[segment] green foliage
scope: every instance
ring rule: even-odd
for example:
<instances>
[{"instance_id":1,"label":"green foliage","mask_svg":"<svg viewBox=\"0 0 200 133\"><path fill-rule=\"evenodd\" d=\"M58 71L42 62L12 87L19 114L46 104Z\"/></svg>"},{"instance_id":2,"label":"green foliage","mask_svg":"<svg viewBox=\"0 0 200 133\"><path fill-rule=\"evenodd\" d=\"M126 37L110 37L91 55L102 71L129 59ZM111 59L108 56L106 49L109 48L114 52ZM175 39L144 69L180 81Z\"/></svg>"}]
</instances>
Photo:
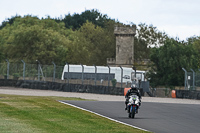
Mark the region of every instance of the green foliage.
<instances>
[{"instance_id":1,"label":"green foliage","mask_svg":"<svg viewBox=\"0 0 200 133\"><path fill-rule=\"evenodd\" d=\"M115 43L114 34L110 34L110 32L109 31L98 26L96 26L90 22L87 21L80 29L73 34L72 39L73 44L70 47L70 51L71 53L69 61L71 63L76 64L80 63L90 65L94 65L92 64L99 65L106 65L106 58L115 56Z\"/></svg>"},{"instance_id":2,"label":"green foliage","mask_svg":"<svg viewBox=\"0 0 200 133\"><path fill-rule=\"evenodd\" d=\"M17 15L15 16L14 16L10 18L6 19L8 20L3 21L1 25L0 24L0 29L3 29L7 24L11 24L10 25L14 23L12 22L14 22L16 18L21 18L21 16Z\"/></svg>"},{"instance_id":3,"label":"green foliage","mask_svg":"<svg viewBox=\"0 0 200 133\"><path fill-rule=\"evenodd\" d=\"M13 79L15 80L19 80L17 79L21 76L20 75L19 73L13 73Z\"/></svg>"},{"instance_id":4,"label":"green foliage","mask_svg":"<svg viewBox=\"0 0 200 133\"><path fill-rule=\"evenodd\" d=\"M0 62L8 58L12 62L16 62L23 59L25 62L32 63L37 63L34 61L39 60L43 64L51 64L52 61L54 61L56 65L62 65L66 63L80 64L93 65L93 64L100 65L106 65L106 59L115 57L115 45L114 26L116 23L114 20L108 19L107 15L103 15L96 10L87 10L81 14L67 15L63 20L53 19L49 17L40 20L38 17L34 17L29 15L23 17L19 16L14 17L5 21L0 32ZM66 29L71 28L73 29Z\"/></svg>"},{"instance_id":5,"label":"green foliage","mask_svg":"<svg viewBox=\"0 0 200 133\"><path fill-rule=\"evenodd\" d=\"M112 86L115 87L117 83L117 80L116 79L112 79L111 82L112 82Z\"/></svg>"},{"instance_id":6,"label":"green foliage","mask_svg":"<svg viewBox=\"0 0 200 133\"><path fill-rule=\"evenodd\" d=\"M140 23L137 28L137 32L134 41L134 47L135 51L134 52L135 56L134 58L138 60L143 59L149 59L150 57L149 58L151 47L158 47L164 44L164 41L169 37L166 34L161 32L157 30L157 28L152 25L148 25L144 23Z\"/></svg>"},{"instance_id":7,"label":"green foliage","mask_svg":"<svg viewBox=\"0 0 200 133\"><path fill-rule=\"evenodd\" d=\"M198 52L194 49L193 45L187 45L187 44L183 42L179 42L173 39L167 39L164 43L164 45L158 48L153 48L151 52L150 58L153 63L151 66L151 69L148 75L151 79L150 78L150 82L153 88L154 87L159 85L170 86L179 86L183 85L184 77L184 71L181 69L184 68L187 70L191 69L191 68L195 70L196 69L198 68L198 56L199 58Z\"/></svg>"},{"instance_id":8,"label":"green foliage","mask_svg":"<svg viewBox=\"0 0 200 133\"><path fill-rule=\"evenodd\" d=\"M35 62L35 60L39 60L41 63L46 64L50 63L50 62L54 61L58 64L63 63L63 58L66 58L66 53L67 55L68 50L67 46L70 45L70 41L67 38L68 32L71 32L65 28L63 23L56 23L55 21L48 18L47 19L39 20L38 18L29 16L25 16L24 18L17 18L13 24L14 25L8 25L5 27L0 31L1 47L5 57L14 60L18 60L23 59L26 63L27 61L31 62Z\"/></svg>"},{"instance_id":9,"label":"green foliage","mask_svg":"<svg viewBox=\"0 0 200 133\"><path fill-rule=\"evenodd\" d=\"M189 38L188 41L189 44L194 46L194 49L198 51L199 55L200 53L200 37L191 37L193 38ZM198 62L200 62L200 58L196 58L198 59ZM200 68L200 64L198 64L198 68Z\"/></svg>"},{"instance_id":10,"label":"green foliage","mask_svg":"<svg viewBox=\"0 0 200 133\"><path fill-rule=\"evenodd\" d=\"M94 10L94 9L92 10L87 10L83 12L80 14L74 13L76 14L70 15L71 14L66 15L64 19L60 20L62 22L64 22L67 29L68 28L73 28L71 29L75 30L79 29L82 25L83 26L84 22L85 24L87 20L88 21L92 23L97 26L99 26L103 28L105 28L107 21L115 21L110 19L109 19L107 15L105 15L101 14L98 10ZM59 20L57 20L58 22L60 21Z\"/></svg>"},{"instance_id":11,"label":"green foliage","mask_svg":"<svg viewBox=\"0 0 200 133\"><path fill-rule=\"evenodd\" d=\"M19 77L21 75L18 73L13 73L14 78L15 77Z\"/></svg>"}]
</instances>

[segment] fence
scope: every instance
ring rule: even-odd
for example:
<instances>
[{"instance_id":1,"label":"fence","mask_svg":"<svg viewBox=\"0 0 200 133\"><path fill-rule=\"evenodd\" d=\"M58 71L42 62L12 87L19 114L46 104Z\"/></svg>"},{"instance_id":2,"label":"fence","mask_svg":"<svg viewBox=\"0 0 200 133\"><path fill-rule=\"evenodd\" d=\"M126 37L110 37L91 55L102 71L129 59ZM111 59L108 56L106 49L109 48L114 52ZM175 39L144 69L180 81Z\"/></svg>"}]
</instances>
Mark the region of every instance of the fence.
<instances>
[{"instance_id":1,"label":"fence","mask_svg":"<svg viewBox=\"0 0 200 133\"><path fill-rule=\"evenodd\" d=\"M190 69L190 71L188 71L183 68L182 68L185 73L184 84L185 90L200 90L200 70L195 72L193 69Z\"/></svg>"},{"instance_id":2,"label":"fence","mask_svg":"<svg viewBox=\"0 0 200 133\"><path fill-rule=\"evenodd\" d=\"M8 62L2 63L0 63L0 77L1 79L5 78L4 79L27 80L47 81L55 81L62 82L64 81L60 80L61 78L62 73L63 69L63 66L54 66L53 64L51 65L41 65L40 63L36 64L27 64L23 61L20 63L11 63L7 61Z\"/></svg>"},{"instance_id":3,"label":"fence","mask_svg":"<svg viewBox=\"0 0 200 133\"><path fill-rule=\"evenodd\" d=\"M52 65L42 65L38 60L36 64L31 64L25 63L22 59L21 62L15 63L10 63L7 59L6 62L0 63L0 79L8 79L21 80L42 81L53 82L71 84L89 85L100 86L114 87L118 87L122 88L129 87L131 86L131 82L126 81L127 77L123 77L123 73L124 74L126 74L126 71L121 68L119 69L120 71L118 76L122 77L124 78L119 82L115 82L113 74L109 72L111 71L105 70L104 72L100 73L95 73L91 74L86 72L88 70L82 70L82 73L69 72L65 77L67 77L63 80L61 79L63 71L64 66L58 66L53 62L52 61ZM98 67L96 67L96 71L98 71Z\"/></svg>"}]
</instances>

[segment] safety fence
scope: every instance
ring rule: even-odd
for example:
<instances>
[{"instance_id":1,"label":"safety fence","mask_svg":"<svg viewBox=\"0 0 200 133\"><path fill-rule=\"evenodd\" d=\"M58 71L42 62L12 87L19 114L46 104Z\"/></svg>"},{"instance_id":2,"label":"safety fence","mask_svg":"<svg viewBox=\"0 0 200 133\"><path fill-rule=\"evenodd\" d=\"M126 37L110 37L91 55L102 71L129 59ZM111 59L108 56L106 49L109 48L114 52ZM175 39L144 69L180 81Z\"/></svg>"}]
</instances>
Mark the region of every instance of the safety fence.
<instances>
[{"instance_id":1,"label":"safety fence","mask_svg":"<svg viewBox=\"0 0 200 133\"><path fill-rule=\"evenodd\" d=\"M131 87L131 82L127 80L131 78L127 76L127 73L125 69L119 68L117 77L121 77L120 82L118 82L114 79L114 75L108 71L110 69L103 70L103 72L99 72L99 68L94 66L98 72L94 74L87 73L86 67L82 69L82 73L76 73L72 71L68 71L66 76L65 74L64 77L67 77L62 80L64 66L59 66L52 62L52 65L42 65L38 60L36 64L25 63L23 60L17 63L13 63L6 60L6 62L0 63L0 86L12 86L25 88L36 89L54 90L72 92L82 92L91 93L104 94L123 95L124 89L126 87ZM198 91L200 87L200 71L194 72L191 68L191 71L187 71L183 68L185 72L185 81L184 79L185 86L185 90L176 90L177 98L181 98L200 99L200 92ZM168 95L168 91L165 89L158 89L156 90L152 89L151 94L153 96L160 96L159 91L166 94L164 96ZM149 93L149 82L143 81L141 85L142 91ZM143 77L140 74L139 77Z\"/></svg>"},{"instance_id":2,"label":"safety fence","mask_svg":"<svg viewBox=\"0 0 200 133\"><path fill-rule=\"evenodd\" d=\"M121 80L121 82L116 82L113 75L109 73L109 71L103 72L105 73L91 74L87 73L83 71L84 75L83 75L79 73L69 72L67 78L63 79L61 79L62 77L64 66L59 66L52 62L52 65L44 65L39 62L38 60L36 64L31 64L27 63L22 60L21 61L17 63L13 63L6 60L6 62L0 63L0 79L4 79L23 80L35 81L52 82L63 83L70 84L89 85L96 86L115 87L119 87L123 88L131 86L131 82L125 82ZM119 71L120 75L118 76L122 77L123 75L123 70L121 76L121 70ZM123 77L125 81L127 77ZM98 67L97 70L98 72ZM125 70L124 73L126 72Z\"/></svg>"},{"instance_id":3,"label":"safety fence","mask_svg":"<svg viewBox=\"0 0 200 133\"><path fill-rule=\"evenodd\" d=\"M6 63L0 63L0 79L7 79L24 80L31 80L36 81L34 80L41 81L51 81L56 82L54 81L61 82L65 82L61 80L62 70L63 72L63 66L56 66L55 64L49 65L41 65L40 63L36 64L28 64L23 61L20 63L11 63L7 61Z\"/></svg>"},{"instance_id":4,"label":"safety fence","mask_svg":"<svg viewBox=\"0 0 200 133\"><path fill-rule=\"evenodd\" d=\"M191 71L185 70L187 69L182 68L185 73L184 84L184 89L187 90L200 90L200 69L199 71L195 71L192 69L189 70Z\"/></svg>"}]
</instances>

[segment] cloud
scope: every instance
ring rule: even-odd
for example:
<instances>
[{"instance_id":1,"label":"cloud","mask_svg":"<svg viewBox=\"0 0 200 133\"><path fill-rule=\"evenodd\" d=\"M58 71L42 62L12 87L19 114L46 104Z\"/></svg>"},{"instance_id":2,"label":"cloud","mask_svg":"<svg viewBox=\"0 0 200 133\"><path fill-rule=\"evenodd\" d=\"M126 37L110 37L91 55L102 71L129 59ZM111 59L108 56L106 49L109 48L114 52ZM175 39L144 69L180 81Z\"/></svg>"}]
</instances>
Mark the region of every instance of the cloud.
<instances>
[{"instance_id":1,"label":"cloud","mask_svg":"<svg viewBox=\"0 0 200 133\"><path fill-rule=\"evenodd\" d=\"M138 0L79 0L37 0L33 1L21 0L0 0L0 5L2 5L0 9L1 14L0 15L0 23L7 18L11 18L11 16L15 16L17 14L22 16L30 14L31 15L38 16L39 18L44 17L48 15L53 18L62 16L63 17L69 13L71 14L84 12L86 10L96 9L103 14L107 14L111 18L119 21L125 24L128 24L132 22L136 24L136 25L140 23L152 24L160 29L165 31L171 36L178 36L181 38L185 39L188 37L195 35L199 35L200 23L200 17L198 17L200 13L200 7L199 9L200 1L198 0Z\"/></svg>"},{"instance_id":2,"label":"cloud","mask_svg":"<svg viewBox=\"0 0 200 133\"><path fill-rule=\"evenodd\" d=\"M163 31L169 35L169 36L174 38L177 37L181 40L185 40L185 42L187 38L194 36L200 36L200 25L178 25L180 26L174 25L165 25L161 26L158 26L158 28L157 26L158 30Z\"/></svg>"}]
</instances>

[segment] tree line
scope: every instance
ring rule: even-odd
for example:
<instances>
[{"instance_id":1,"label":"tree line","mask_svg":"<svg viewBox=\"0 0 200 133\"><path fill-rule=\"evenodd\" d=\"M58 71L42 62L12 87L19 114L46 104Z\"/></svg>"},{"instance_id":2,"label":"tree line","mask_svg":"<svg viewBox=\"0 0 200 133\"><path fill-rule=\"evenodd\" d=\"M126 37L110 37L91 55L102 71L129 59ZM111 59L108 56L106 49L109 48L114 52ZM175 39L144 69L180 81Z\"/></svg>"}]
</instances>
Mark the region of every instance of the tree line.
<instances>
[{"instance_id":1,"label":"tree line","mask_svg":"<svg viewBox=\"0 0 200 133\"><path fill-rule=\"evenodd\" d=\"M36 16L26 15L24 17L17 15L2 22L0 26L0 62L4 62L7 59L12 62L17 62L23 59L26 63L35 63L37 59L43 64L49 64L53 61L58 65L64 65L66 62L71 64L102 65L106 65L106 58L115 58L115 45L114 26L118 25L121 26L125 24L110 18L106 15L101 13L97 10L87 10L79 14L76 13L72 15L70 13L63 18L52 18L49 16L40 19ZM148 25L144 23L139 23L137 27L136 35L134 39L134 56L135 60L150 59L149 70L148 77L152 86L156 86L160 85L171 86L183 85L184 75L184 71L182 71L182 66L186 69L191 69L197 70L199 67L200 37L194 36L187 39L187 41L180 41L176 38L169 37L166 33L158 31L158 29L152 25Z\"/></svg>"},{"instance_id":2,"label":"tree line","mask_svg":"<svg viewBox=\"0 0 200 133\"><path fill-rule=\"evenodd\" d=\"M93 10L91 11L86 11L80 15L74 14L73 16L69 15L65 16L65 18L61 20L59 19L53 19L49 17L40 19L37 17L28 15L23 17L19 16L16 16L3 22L0 28L0 50L1 54L0 57L0 62L7 58L12 61L16 61L22 59L27 62L35 62L35 60L39 60L41 63L46 64L50 63L53 61L57 64L64 64L67 62L73 64L81 63L90 65L94 64L99 65L106 65L106 57L115 57L115 51L114 49L115 45L115 40L113 32L115 21L106 17L96 13L98 12ZM91 15L84 15L88 12L92 15L97 15L91 18L85 19ZM95 22L89 21L90 20L97 21L95 26ZM101 20L104 19L104 21Z\"/></svg>"}]
</instances>

